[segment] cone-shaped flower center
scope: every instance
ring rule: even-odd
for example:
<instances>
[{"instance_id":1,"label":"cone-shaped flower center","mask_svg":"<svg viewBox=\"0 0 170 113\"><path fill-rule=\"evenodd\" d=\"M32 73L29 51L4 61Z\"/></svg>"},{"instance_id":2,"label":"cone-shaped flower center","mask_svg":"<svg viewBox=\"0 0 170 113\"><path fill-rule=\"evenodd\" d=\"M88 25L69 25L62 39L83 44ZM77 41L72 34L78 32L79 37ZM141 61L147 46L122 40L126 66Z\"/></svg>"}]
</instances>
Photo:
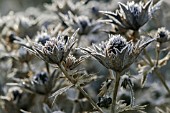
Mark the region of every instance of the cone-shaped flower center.
<instances>
[{"instance_id":1,"label":"cone-shaped flower center","mask_svg":"<svg viewBox=\"0 0 170 113\"><path fill-rule=\"evenodd\" d=\"M161 38L166 36L165 32L161 31L159 34L159 35Z\"/></svg>"},{"instance_id":2,"label":"cone-shaped flower center","mask_svg":"<svg viewBox=\"0 0 170 113\"><path fill-rule=\"evenodd\" d=\"M130 10L132 14L136 17L138 17L141 12L141 7L137 4L130 6Z\"/></svg>"},{"instance_id":3,"label":"cone-shaped flower center","mask_svg":"<svg viewBox=\"0 0 170 113\"><path fill-rule=\"evenodd\" d=\"M37 82L41 84L42 82L44 84L48 79L47 73L43 72L39 73L34 76L34 82Z\"/></svg>"},{"instance_id":4,"label":"cone-shaped flower center","mask_svg":"<svg viewBox=\"0 0 170 113\"><path fill-rule=\"evenodd\" d=\"M43 44L41 45L45 45L46 41L49 41L50 37L51 36L46 33L41 33L42 34L38 34L36 37L36 40L37 42Z\"/></svg>"},{"instance_id":5,"label":"cone-shaped flower center","mask_svg":"<svg viewBox=\"0 0 170 113\"><path fill-rule=\"evenodd\" d=\"M167 30L163 27L161 29L160 27L157 31L156 35L157 41L161 43L166 42L170 39L168 39L169 37L169 31Z\"/></svg>"},{"instance_id":6,"label":"cone-shaped flower center","mask_svg":"<svg viewBox=\"0 0 170 113\"><path fill-rule=\"evenodd\" d=\"M116 54L117 53L117 49L120 53L121 51L126 45L127 44L126 39L119 35L113 35L108 42L107 47L107 51L108 53L112 53Z\"/></svg>"}]
</instances>

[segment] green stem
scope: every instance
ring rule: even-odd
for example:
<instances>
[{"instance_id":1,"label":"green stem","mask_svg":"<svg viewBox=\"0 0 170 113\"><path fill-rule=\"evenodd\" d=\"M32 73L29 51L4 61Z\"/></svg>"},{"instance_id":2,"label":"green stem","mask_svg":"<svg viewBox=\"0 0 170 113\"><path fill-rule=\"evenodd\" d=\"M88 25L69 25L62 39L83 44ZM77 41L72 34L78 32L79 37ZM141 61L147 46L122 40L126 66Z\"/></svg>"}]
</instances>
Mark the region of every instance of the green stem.
<instances>
[{"instance_id":1,"label":"green stem","mask_svg":"<svg viewBox=\"0 0 170 113\"><path fill-rule=\"evenodd\" d=\"M116 113L116 100L119 86L120 78L121 74L118 72L116 72L116 74L115 79L116 77L114 87L113 98L111 108L111 113Z\"/></svg>"},{"instance_id":2,"label":"green stem","mask_svg":"<svg viewBox=\"0 0 170 113\"><path fill-rule=\"evenodd\" d=\"M98 106L86 92L78 85L76 85L77 89L85 96L92 105L93 106L101 113L103 113L102 109ZM65 69L62 64L60 65L59 66L59 67L66 77L72 84L76 84L76 81L72 78L71 78Z\"/></svg>"}]
</instances>

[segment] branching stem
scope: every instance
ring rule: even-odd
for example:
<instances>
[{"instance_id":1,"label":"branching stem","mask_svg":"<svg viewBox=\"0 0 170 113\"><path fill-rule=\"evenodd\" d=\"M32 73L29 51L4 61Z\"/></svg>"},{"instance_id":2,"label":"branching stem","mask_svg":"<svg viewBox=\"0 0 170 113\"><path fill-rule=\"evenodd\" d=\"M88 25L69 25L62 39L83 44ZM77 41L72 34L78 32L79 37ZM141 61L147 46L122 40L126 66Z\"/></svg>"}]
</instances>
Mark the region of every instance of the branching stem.
<instances>
[{"instance_id":1,"label":"branching stem","mask_svg":"<svg viewBox=\"0 0 170 113\"><path fill-rule=\"evenodd\" d=\"M159 78L161 82L164 86L168 93L170 94L170 90L168 86L165 81L165 79L164 79L162 74L160 72L157 66L156 67L148 54L144 48L144 54L146 58L149 62L151 67L154 67L154 72L158 78Z\"/></svg>"},{"instance_id":2,"label":"branching stem","mask_svg":"<svg viewBox=\"0 0 170 113\"><path fill-rule=\"evenodd\" d=\"M100 113L103 113L102 109L98 106L86 92L78 85L75 85L77 88L88 100ZM69 75L61 63L59 66L59 67L64 74L67 79L73 84L76 84L76 81L70 76Z\"/></svg>"}]
</instances>

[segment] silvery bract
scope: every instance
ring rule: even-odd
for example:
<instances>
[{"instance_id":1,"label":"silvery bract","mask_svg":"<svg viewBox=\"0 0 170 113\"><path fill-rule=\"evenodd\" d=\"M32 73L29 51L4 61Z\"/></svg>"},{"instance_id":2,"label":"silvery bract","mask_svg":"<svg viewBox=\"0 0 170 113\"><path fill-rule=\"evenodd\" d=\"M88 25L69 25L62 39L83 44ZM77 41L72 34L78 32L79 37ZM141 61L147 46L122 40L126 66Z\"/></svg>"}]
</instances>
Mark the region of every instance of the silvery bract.
<instances>
[{"instance_id":1,"label":"silvery bract","mask_svg":"<svg viewBox=\"0 0 170 113\"><path fill-rule=\"evenodd\" d=\"M66 59L76 41L75 37L78 31L78 30L70 37L66 36L62 36L58 35L57 38L55 37L49 39L49 41L46 41L45 45L39 44L37 43L33 45L35 46L33 46L31 51L35 54L40 58L48 63L55 64L59 64Z\"/></svg>"},{"instance_id":2,"label":"silvery bract","mask_svg":"<svg viewBox=\"0 0 170 113\"><path fill-rule=\"evenodd\" d=\"M69 54L68 56L63 63L63 65L67 71L70 70L72 70L76 68L85 58L83 57L77 58L77 60L75 56L74 58L74 56Z\"/></svg>"},{"instance_id":3,"label":"silvery bract","mask_svg":"<svg viewBox=\"0 0 170 113\"><path fill-rule=\"evenodd\" d=\"M102 11L101 12L108 16L110 18L109 22L114 24L118 26L119 27L126 29L128 29L137 30L147 22L148 22L151 17L152 11L154 11L152 7L151 8L152 0L151 0L149 1L144 5L145 4L141 2L137 3L133 2L135 1L129 2L127 2L127 5L123 4L124 3L119 3L120 10L116 10L116 12Z\"/></svg>"},{"instance_id":4,"label":"silvery bract","mask_svg":"<svg viewBox=\"0 0 170 113\"><path fill-rule=\"evenodd\" d=\"M102 44L96 45L94 43L93 48L80 48L84 51L88 53L94 57L102 64L107 68L110 69L112 69L117 72L122 72L129 68L129 67L136 59L141 52L147 45L153 41L154 41L154 39L150 39L146 41L140 40L135 44L130 41L128 43L125 38L119 35L111 35L109 41L104 42L100 43Z\"/></svg>"}]
</instances>

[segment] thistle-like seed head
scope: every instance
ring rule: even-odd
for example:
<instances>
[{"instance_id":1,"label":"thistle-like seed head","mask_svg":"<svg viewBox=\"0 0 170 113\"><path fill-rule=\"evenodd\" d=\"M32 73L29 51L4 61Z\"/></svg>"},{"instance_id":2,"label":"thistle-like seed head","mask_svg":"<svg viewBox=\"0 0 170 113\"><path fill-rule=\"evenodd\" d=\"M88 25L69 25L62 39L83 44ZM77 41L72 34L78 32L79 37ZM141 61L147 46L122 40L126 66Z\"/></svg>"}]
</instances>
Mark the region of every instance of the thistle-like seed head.
<instances>
[{"instance_id":1,"label":"thistle-like seed head","mask_svg":"<svg viewBox=\"0 0 170 113\"><path fill-rule=\"evenodd\" d=\"M57 81L56 77L58 76L58 73L55 73L58 71L54 70L50 75L46 72L42 71L38 72L37 74L33 75L33 77L26 82L24 81L20 83L22 85L20 86L32 92L34 92L42 95L47 94L49 94L52 90L53 89L55 84L56 84L56 79Z\"/></svg>"},{"instance_id":2,"label":"thistle-like seed head","mask_svg":"<svg viewBox=\"0 0 170 113\"><path fill-rule=\"evenodd\" d=\"M72 48L76 42L75 36L78 31L78 29L72 36L72 37L57 35L59 36L51 38L47 41L46 41L44 45L36 43L34 45L30 51L31 51L40 58L48 63L55 64L59 65L62 61L66 61L65 60L69 54Z\"/></svg>"},{"instance_id":3,"label":"thistle-like seed head","mask_svg":"<svg viewBox=\"0 0 170 113\"><path fill-rule=\"evenodd\" d=\"M68 26L74 28L72 29L76 29L80 28L79 32L77 33L81 35L87 34L86 35L89 33L97 32L102 25L94 20L89 18L88 16L83 16L85 15L79 16L74 15L70 12L69 11L67 16L61 13L60 13L59 17L60 15L64 23Z\"/></svg>"},{"instance_id":4,"label":"thistle-like seed head","mask_svg":"<svg viewBox=\"0 0 170 113\"><path fill-rule=\"evenodd\" d=\"M50 35L49 35L45 32L41 32L43 33L38 33L36 37L35 36L35 41L42 44L43 45L45 45L46 41L49 41L50 37L51 39Z\"/></svg>"},{"instance_id":5,"label":"thistle-like seed head","mask_svg":"<svg viewBox=\"0 0 170 113\"><path fill-rule=\"evenodd\" d=\"M101 64L103 64L106 68L111 69L112 69L117 72L123 72L127 70L130 66L136 59L141 52L147 45L153 41L154 41L154 39L150 39L145 41L140 40L135 44L132 42L131 41L127 42L126 39L119 35L111 35L109 41L103 42L101 44L97 45L93 45L93 48L80 48L84 51L88 53L98 60Z\"/></svg>"},{"instance_id":6,"label":"thistle-like seed head","mask_svg":"<svg viewBox=\"0 0 170 113\"><path fill-rule=\"evenodd\" d=\"M26 48L20 47L18 51L18 55L20 55L18 57L21 62L29 62L31 60L32 56L32 54L25 49Z\"/></svg>"},{"instance_id":7,"label":"thistle-like seed head","mask_svg":"<svg viewBox=\"0 0 170 113\"><path fill-rule=\"evenodd\" d=\"M14 87L9 88L8 91L7 96L13 101L19 102L20 98L21 99L23 92L23 90L19 87L14 86Z\"/></svg>"},{"instance_id":8,"label":"thistle-like seed head","mask_svg":"<svg viewBox=\"0 0 170 113\"><path fill-rule=\"evenodd\" d=\"M121 88L122 86L125 90L127 87L128 86L133 86L132 80L131 80L129 76L125 74L125 75L122 76L122 80L123 80L121 84Z\"/></svg>"},{"instance_id":9,"label":"thistle-like seed head","mask_svg":"<svg viewBox=\"0 0 170 113\"><path fill-rule=\"evenodd\" d=\"M169 31L164 27L160 28L159 28L156 33L157 42L163 43L169 41L170 40L169 35Z\"/></svg>"},{"instance_id":10,"label":"thistle-like seed head","mask_svg":"<svg viewBox=\"0 0 170 113\"><path fill-rule=\"evenodd\" d=\"M36 74L33 79L33 82L37 84L41 84L41 85L46 83L48 80L48 76L46 72L41 72L37 74Z\"/></svg>"},{"instance_id":11,"label":"thistle-like seed head","mask_svg":"<svg viewBox=\"0 0 170 113\"><path fill-rule=\"evenodd\" d=\"M124 4L120 2L119 4L119 8L121 9L117 10L116 11L116 12L102 11L100 11L111 19L107 21L110 23L112 23L116 25L121 28L134 30L138 30L141 27L147 22L149 21L152 16L152 14L155 10L152 9L160 9L158 8L154 8L154 6L152 6L152 0L151 0L149 1L145 4L141 2L137 3L133 2L135 1L129 2L126 3L128 4Z\"/></svg>"},{"instance_id":12,"label":"thistle-like seed head","mask_svg":"<svg viewBox=\"0 0 170 113\"><path fill-rule=\"evenodd\" d=\"M121 52L122 50L126 45L127 44L126 39L119 35L111 35L111 37L108 42L106 46L106 50L107 54L112 54L110 53L117 54L117 51Z\"/></svg>"},{"instance_id":13,"label":"thistle-like seed head","mask_svg":"<svg viewBox=\"0 0 170 113\"><path fill-rule=\"evenodd\" d=\"M99 97L98 100L99 102L96 104L100 107L108 108L112 102L112 98L110 97Z\"/></svg>"},{"instance_id":14,"label":"thistle-like seed head","mask_svg":"<svg viewBox=\"0 0 170 113\"><path fill-rule=\"evenodd\" d=\"M77 59L72 55L69 55L63 63L63 64L65 68L65 69L70 70L72 70L78 66L85 58L81 57Z\"/></svg>"}]
</instances>

